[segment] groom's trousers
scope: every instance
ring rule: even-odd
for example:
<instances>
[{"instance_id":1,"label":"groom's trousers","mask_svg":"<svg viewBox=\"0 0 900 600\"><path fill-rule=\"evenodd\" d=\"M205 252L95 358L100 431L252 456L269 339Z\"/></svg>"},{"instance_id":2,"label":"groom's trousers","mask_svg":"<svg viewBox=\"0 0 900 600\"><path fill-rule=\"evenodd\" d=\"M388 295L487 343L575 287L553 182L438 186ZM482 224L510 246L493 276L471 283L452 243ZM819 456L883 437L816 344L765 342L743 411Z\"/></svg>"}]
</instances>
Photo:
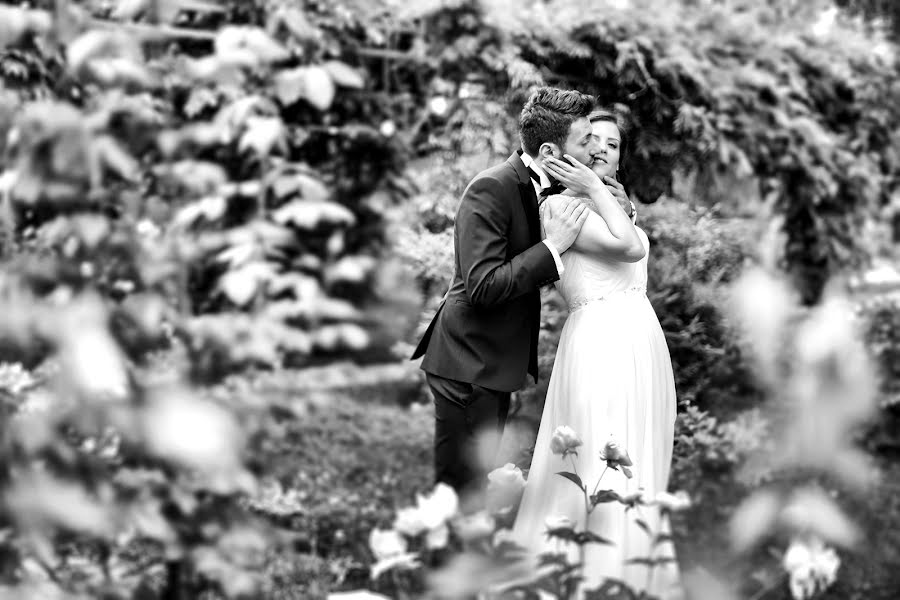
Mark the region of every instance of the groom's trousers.
<instances>
[{"instance_id":1,"label":"groom's trousers","mask_svg":"<svg viewBox=\"0 0 900 600\"><path fill-rule=\"evenodd\" d=\"M434 450L436 482L443 482L453 487L462 498L470 497L476 502L487 482L486 475L493 468L510 405L510 393L493 390L469 383L457 381L426 373L426 378L434 397L435 411L435 425Z\"/></svg>"}]
</instances>

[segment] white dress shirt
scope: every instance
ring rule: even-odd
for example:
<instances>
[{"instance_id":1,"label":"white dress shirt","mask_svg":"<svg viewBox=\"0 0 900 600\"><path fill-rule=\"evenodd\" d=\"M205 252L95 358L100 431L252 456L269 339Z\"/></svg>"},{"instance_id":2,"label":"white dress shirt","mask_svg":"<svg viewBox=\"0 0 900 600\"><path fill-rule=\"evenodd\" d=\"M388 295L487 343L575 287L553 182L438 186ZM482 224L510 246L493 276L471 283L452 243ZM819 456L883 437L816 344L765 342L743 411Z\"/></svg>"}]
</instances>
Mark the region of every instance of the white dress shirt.
<instances>
[{"instance_id":1,"label":"white dress shirt","mask_svg":"<svg viewBox=\"0 0 900 600\"><path fill-rule=\"evenodd\" d=\"M533 158L524 151L520 156L526 168L533 170L540 177L540 183L531 178L538 199L543 189L550 187L551 184L548 177L542 168L536 164ZM562 275L564 271L564 266L562 262L560 254L553 244L548 240L544 239L543 242L549 249L553 257L557 269L558 275Z\"/></svg>"}]
</instances>

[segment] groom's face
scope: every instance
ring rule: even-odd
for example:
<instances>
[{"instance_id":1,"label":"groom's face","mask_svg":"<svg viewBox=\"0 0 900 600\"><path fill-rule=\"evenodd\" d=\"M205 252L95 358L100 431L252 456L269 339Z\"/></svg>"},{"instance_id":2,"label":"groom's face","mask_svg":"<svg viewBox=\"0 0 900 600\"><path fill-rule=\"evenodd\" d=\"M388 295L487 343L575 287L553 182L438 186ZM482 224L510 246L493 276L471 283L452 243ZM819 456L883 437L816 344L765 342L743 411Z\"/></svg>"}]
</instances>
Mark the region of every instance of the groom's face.
<instances>
[{"instance_id":1,"label":"groom's face","mask_svg":"<svg viewBox=\"0 0 900 600\"><path fill-rule=\"evenodd\" d=\"M564 148L562 148L562 152L571 156L588 167L592 166L594 154L596 150L596 141L593 135L592 125L588 118L584 117L576 120L571 124Z\"/></svg>"}]
</instances>

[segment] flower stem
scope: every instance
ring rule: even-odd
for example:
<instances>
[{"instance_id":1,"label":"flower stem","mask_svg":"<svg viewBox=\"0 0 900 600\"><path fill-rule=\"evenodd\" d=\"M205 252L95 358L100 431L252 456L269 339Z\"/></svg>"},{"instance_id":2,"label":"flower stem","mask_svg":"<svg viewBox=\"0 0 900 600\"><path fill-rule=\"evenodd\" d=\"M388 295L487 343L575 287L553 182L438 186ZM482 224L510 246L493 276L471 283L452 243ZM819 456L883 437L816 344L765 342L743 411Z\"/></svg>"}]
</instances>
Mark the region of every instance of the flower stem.
<instances>
[{"instance_id":1,"label":"flower stem","mask_svg":"<svg viewBox=\"0 0 900 600\"><path fill-rule=\"evenodd\" d=\"M603 471L598 479L594 489L592 493L592 495L596 494L598 488L601 480L609 468L609 465L607 464Z\"/></svg>"}]
</instances>

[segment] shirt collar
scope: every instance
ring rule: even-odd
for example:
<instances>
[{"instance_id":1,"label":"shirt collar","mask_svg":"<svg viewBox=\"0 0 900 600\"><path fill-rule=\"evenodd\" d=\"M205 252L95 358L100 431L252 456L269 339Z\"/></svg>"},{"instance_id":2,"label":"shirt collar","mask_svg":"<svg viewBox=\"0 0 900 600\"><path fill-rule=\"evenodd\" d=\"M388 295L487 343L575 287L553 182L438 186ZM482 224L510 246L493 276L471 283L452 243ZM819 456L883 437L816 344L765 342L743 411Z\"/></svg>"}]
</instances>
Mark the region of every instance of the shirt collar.
<instances>
[{"instance_id":1,"label":"shirt collar","mask_svg":"<svg viewBox=\"0 0 900 600\"><path fill-rule=\"evenodd\" d=\"M526 152L522 152L521 159L526 168L530 168L539 176L541 189L549 187L551 183L547 175L540 165L536 164L534 159Z\"/></svg>"}]
</instances>

